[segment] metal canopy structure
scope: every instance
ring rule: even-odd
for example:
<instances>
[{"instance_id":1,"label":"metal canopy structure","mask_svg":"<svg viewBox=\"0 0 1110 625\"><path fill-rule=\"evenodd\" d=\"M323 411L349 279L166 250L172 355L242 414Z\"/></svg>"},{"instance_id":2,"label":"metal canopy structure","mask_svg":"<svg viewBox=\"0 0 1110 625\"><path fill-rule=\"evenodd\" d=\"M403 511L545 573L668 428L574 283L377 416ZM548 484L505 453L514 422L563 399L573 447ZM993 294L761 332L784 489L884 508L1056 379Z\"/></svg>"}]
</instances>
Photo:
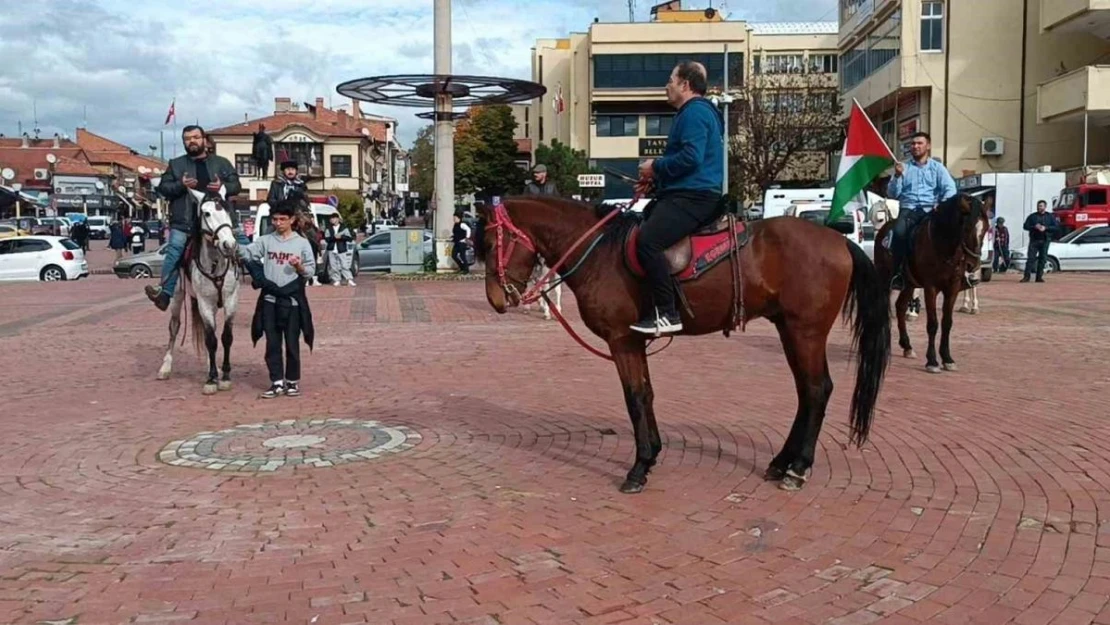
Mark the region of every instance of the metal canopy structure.
<instances>
[{"instance_id":1,"label":"metal canopy structure","mask_svg":"<svg viewBox=\"0 0 1110 625\"><path fill-rule=\"evenodd\" d=\"M496 105L523 102L541 97L547 92L541 84L516 79L481 76L452 75L451 0L434 0L434 58L433 75L391 75L353 79L337 86L337 93L356 100L391 106L432 108L428 118L435 120L435 217L434 224L437 271L451 271L453 267L447 251L451 235L455 205L454 174L454 122L467 114L453 111L456 106Z\"/></svg>"},{"instance_id":2,"label":"metal canopy structure","mask_svg":"<svg viewBox=\"0 0 1110 625\"><path fill-rule=\"evenodd\" d=\"M468 118L469 114L465 111L442 113L434 111L427 111L416 114L415 117L427 120L437 120L441 118L445 118L449 121L456 121Z\"/></svg>"},{"instance_id":3,"label":"metal canopy structure","mask_svg":"<svg viewBox=\"0 0 1110 625\"><path fill-rule=\"evenodd\" d=\"M547 88L537 83L509 78L478 76L432 75L395 75L361 78L348 81L338 85L337 92L352 99L386 105L425 108L435 106L437 98L441 96L450 96L453 107L466 107L478 105L509 104L527 101L544 95Z\"/></svg>"}]
</instances>

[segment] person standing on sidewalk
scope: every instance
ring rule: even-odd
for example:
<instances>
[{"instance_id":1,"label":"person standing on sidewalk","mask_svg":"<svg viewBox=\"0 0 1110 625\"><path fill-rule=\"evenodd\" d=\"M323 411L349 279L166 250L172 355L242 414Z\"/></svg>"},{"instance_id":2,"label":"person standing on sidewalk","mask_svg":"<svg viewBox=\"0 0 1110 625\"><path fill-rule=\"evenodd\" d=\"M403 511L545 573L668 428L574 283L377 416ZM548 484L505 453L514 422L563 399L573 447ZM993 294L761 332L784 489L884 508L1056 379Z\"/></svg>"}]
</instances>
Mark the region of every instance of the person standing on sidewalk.
<instances>
[{"instance_id":1,"label":"person standing on sidewalk","mask_svg":"<svg viewBox=\"0 0 1110 625\"><path fill-rule=\"evenodd\" d=\"M452 231L452 252L451 256L459 268L462 274L469 274L469 266L466 253L468 249L468 241L471 235L471 229L463 220L461 213L457 212L454 215L454 225Z\"/></svg>"},{"instance_id":2,"label":"person standing on sidewalk","mask_svg":"<svg viewBox=\"0 0 1110 625\"><path fill-rule=\"evenodd\" d=\"M294 201L285 200L271 208L271 221L274 231L239 249L239 255L247 263L249 272L254 279L252 285L262 289L262 296L258 298L252 324L252 341L256 343L264 333L266 340L265 359L272 385L259 397L269 399L283 395L294 397L301 395L299 384L301 378L300 341L303 331L306 344L311 348L314 334L311 312L305 290L305 279L315 273L315 257L307 240L292 229L293 216L296 210ZM261 261L261 277L257 270Z\"/></svg>"},{"instance_id":3,"label":"person standing on sidewalk","mask_svg":"<svg viewBox=\"0 0 1110 625\"><path fill-rule=\"evenodd\" d=\"M341 223L340 216L337 212L329 216L330 225L325 232L326 252L329 278L333 286L338 287L344 279L352 288L356 286L353 279L351 267L352 263L352 254L350 247L354 237L349 228Z\"/></svg>"},{"instance_id":4,"label":"person standing on sidewalk","mask_svg":"<svg viewBox=\"0 0 1110 625\"><path fill-rule=\"evenodd\" d=\"M997 273L1003 273L1009 268L1010 262L1010 236L1008 228L1005 225L1005 219L1001 216L997 218L994 228L994 248L993 271Z\"/></svg>"},{"instance_id":5,"label":"person standing on sidewalk","mask_svg":"<svg viewBox=\"0 0 1110 625\"><path fill-rule=\"evenodd\" d=\"M1023 224L1023 229L1031 234L1025 262L1024 275L1020 282L1029 282L1033 271L1034 262L1036 265L1036 282L1040 283L1044 282L1043 274L1045 265L1048 261L1048 250L1051 239L1059 231L1059 226L1054 215L1047 212L1047 203L1043 200L1037 202L1036 212L1029 215Z\"/></svg>"}]
</instances>

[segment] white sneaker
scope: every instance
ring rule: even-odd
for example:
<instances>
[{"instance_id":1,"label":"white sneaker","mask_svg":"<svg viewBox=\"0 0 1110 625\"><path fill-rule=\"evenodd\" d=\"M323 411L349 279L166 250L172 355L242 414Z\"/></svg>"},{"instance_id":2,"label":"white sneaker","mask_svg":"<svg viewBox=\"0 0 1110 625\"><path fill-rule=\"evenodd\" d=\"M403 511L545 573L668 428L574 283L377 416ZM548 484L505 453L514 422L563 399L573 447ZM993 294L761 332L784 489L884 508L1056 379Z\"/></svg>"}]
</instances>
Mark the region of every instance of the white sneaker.
<instances>
[{"instance_id":1,"label":"white sneaker","mask_svg":"<svg viewBox=\"0 0 1110 625\"><path fill-rule=\"evenodd\" d=\"M349 286L352 287L352 288L357 286L355 282L353 281L349 281Z\"/></svg>"}]
</instances>

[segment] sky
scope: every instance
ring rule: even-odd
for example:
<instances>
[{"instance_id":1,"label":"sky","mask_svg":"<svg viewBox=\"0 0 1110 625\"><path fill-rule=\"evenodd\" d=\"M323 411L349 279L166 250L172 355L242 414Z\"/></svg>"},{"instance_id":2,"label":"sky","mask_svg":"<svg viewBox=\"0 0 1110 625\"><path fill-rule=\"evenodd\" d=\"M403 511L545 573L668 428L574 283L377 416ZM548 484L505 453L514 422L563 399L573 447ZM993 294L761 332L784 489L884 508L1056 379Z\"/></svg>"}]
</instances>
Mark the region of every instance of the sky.
<instances>
[{"instance_id":1,"label":"sky","mask_svg":"<svg viewBox=\"0 0 1110 625\"><path fill-rule=\"evenodd\" d=\"M0 0L0 132L9 138L32 129L36 118L43 137L73 133L80 125L147 154L165 129L166 155L176 138L172 126L163 126L171 101L175 101L179 126L198 121L209 129L271 114L275 96L288 96L299 102L312 102L319 96L337 106L348 101L334 90L343 81L368 76L433 72L433 0L222 0L218 2L165 3L128 0L37 0L33 3ZM565 36L570 31L585 31L596 16L602 21L628 21L627 0L453 0L453 73L530 78L530 50L536 39ZM733 18L750 21L835 21L836 0L715 0L712 4ZM362 104L363 110L397 118L401 141L407 148L424 122L412 116L422 110ZM652 0L638 0L638 20L646 20ZM709 0L685 0L684 9L710 6Z\"/></svg>"}]
</instances>

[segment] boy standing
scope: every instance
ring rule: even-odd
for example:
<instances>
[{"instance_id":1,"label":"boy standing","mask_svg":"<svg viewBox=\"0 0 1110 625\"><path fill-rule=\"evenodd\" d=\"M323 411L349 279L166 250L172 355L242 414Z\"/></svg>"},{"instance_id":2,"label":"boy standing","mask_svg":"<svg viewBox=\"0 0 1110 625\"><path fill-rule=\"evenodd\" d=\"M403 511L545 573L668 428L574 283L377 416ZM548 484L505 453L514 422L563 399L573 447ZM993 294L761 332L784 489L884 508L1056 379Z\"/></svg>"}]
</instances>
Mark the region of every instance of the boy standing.
<instances>
[{"instance_id":1,"label":"boy standing","mask_svg":"<svg viewBox=\"0 0 1110 625\"><path fill-rule=\"evenodd\" d=\"M352 254L350 247L354 237L349 229L345 225L341 225L339 213L333 213L329 218L330 225L325 232L325 236L328 272L332 285L336 287L340 286L343 279L352 287L356 286L353 277L351 269L352 261Z\"/></svg>"},{"instance_id":2,"label":"boy standing","mask_svg":"<svg viewBox=\"0 0 1110 625\"><path fill-rule=\"evenodd\" d=\"M265 358L272 386L260 396L266 400L283 394L292 397L299 396L300 366L299 344L302 332L311 350L313 333L311 313L305 293L305 279L315 273L315 258L308 241L291 228L296 205L287 199L271 207L271 222L275 231L258 239L249 245L240 247L240 255L248 264L255 288L262 288L263 295L258 300L252 325L252 340L256 343L261 334L265 334L266 342Z\"/></svg>"}]
</instances>

